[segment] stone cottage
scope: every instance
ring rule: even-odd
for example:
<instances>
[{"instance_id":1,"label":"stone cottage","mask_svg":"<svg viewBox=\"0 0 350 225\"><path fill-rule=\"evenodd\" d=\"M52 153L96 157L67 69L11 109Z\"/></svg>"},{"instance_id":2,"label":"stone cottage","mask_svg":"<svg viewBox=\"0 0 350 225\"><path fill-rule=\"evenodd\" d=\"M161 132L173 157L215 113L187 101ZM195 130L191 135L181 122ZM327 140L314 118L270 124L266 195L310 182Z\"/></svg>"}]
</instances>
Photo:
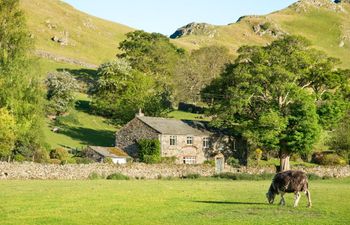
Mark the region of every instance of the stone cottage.
<instances>
[{"instance_id":1,"label":"stone cottage","mask_svg":"<svg viewBox=\"0 0 350 225\"><path fill-rule=\"evenodd\" d=\"M110 147L92 146L88 146L85 153L88 158L92 159L97 162L104 162L105 158L110 158L114 164L123 164L127 163L127 160L131 158L130 156L120 149L116 147Z\"/></svg>"},{"instance_id":2,"label":"stone cottage","mask_svg":"<svg viewBox=\"0 0 350 225\"><path fill-rule=\"evenodd\" d=\"M138 147L137 142L142 139L158 139L161 144L161 157L177 157L176 163L195 164L200 164L212 157L214 153L220 152L225 147L226 137L210 130L209 130L204 122L194 121L188 121L165 118L153 117L144 116L141 112L137 116L116 133L116 147L123 149L128 154L134 158L138 158Z\"/></svg>"}]
</instances>

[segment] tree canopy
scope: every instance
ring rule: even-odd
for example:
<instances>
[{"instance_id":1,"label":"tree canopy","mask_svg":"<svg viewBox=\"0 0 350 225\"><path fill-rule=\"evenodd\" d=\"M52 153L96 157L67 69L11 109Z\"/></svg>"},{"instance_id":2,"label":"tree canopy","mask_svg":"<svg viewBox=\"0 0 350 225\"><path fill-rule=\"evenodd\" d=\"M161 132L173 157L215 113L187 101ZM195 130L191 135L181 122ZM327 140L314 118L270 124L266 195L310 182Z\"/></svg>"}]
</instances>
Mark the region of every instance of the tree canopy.
<instances>
[{"instance_id":1,"label":"tree canopy","mask_svg":"<svg viewBox=\"0 0 350 225\"><path fill-rule=\"evenodd\" d=\"M32 66L33 61L30 57L30 53L33 43L29 36L29 32L26 29L24 14L20 9L18 0L6 1L8 0L0 0L0 22L1 26L0 33L0 108L6 108L14 120L15 124L16 139L12 154L22 154L26 157L31 157L34 151L40 147L42 143L41 127L43 98L40 82L37 75L33 73L34 70ZM26 149L25 153L22 149Z\"/></svg>"},{"instance_id":2,"label":"tree canopy","mask_svg":"<svg viewBox=\"0 0 350 225\"><path fill-rule=\"evenodd\" d=\"M47 88L47 98L48 102L47 106L47 110L49 114L59 115L65 113L74 106L75 101L74 92L78 87L76 80L67 72L52 72L54 73L49 73L47 78L45 81Z\"/></svg>"},{"instance_id":3,"label":"tree canopy","mask_svg":"<svg viewBox=\"0 0 350 225\"><path fill-rule=\"evenodd\" d=\"M126 39L120 43L119 48L123 53L118 55L119 58L123 58L129 61L131 66L135 69L148 74L157 74L165 76L169 76L173 75L177 63L180 58L184 53L184 49L178 48L170 42L169 38L161 34L157 33L148 33L141 30L137 30L126 34Z\"/></svg>"},{"instance_id":4,"label":"tree canopy","mask_svg":"<svg viewBox=\"0 0 350 225\"><path fill-rule=\"evenodd\" d=\"M149 115L154 115L154 116L162 114L166 109L170 107L169 96L164 90L159 88L155 79L154 78L132 68L126 60L122 59L117 59L115 60L101 65L98 71L98 81L93 91L93 107L101 114L112 118L119 123L125 123L132 119L137 111L141 108Z\"/></svg>"},{"instance_id":5,"label":"tree canopy","mask_svg":"<svg viewBox=\"0 0 350 225\"><path fill-rule=\"evenodd\" d=\"M336 68L338 60L327 56L322 52L310 48L310 44L306 39L296 36L285 36L284 38L277 40L266 46L243 46L238 51L239 55L235 62L227 67L224 73L202 91L202 96L211 106L211 113L214 117L214 125L228 128L245 139L251 147L260 147L266 150L279 150L282 163L288 163L288 156L292 153L308 154L316 140L322 126L327 127L331 126L339 121L346 112L346 86L348 85L349 71ZM329 97L330 95L337 96L337 101Z\"/></svg>"},{"instance_id":6,"label":"tree canopy","mask_svg":"<svg viewBox=\"0 0 350 225\"><path fill-rule=\"evenodd\" d=\"M220 75L225 67L226 64L232 61L233 56L229 52L227 48L220 46L214 46L205 47L192 51L189 56L185 55L180 62L175 73L176 81L176 96L179 101L184 101L191 102L195 103L200 101L200 91L214 79Z\"/></svg>"}]
</instances>

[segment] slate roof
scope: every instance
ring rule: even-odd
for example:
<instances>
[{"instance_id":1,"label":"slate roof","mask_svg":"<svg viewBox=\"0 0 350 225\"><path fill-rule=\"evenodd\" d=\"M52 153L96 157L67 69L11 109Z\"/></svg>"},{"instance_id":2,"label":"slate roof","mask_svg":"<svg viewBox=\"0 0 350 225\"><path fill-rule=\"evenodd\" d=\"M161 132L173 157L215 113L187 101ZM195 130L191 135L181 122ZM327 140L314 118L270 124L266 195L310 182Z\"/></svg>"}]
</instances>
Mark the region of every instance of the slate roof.
<instances>
[{"instance_id":1,"label":"slate roof","mask_svg":"<svg viewBox=\"0 0 350 225\"><path fill-rule=\"evenodd\" d=\"M138 116L137 118L161 134L174 135L187 135L204 136L211 135L211 132L206 129L206 125L204 122L196 121L179 120L173 119L156 117Z\"/></svg>"},{"instance_id":2,"label":"slate roof","mask_svg":"<svg viewBox=\"0 0 350 225\"><path fill-rule=\"evenodd\" d=\"M93 146L89 146L89 148L101 155L105 157L116 158L130 158L130 156L122 150L120 148L114 147L109 147Z\"/></svg>"}]
</instances>

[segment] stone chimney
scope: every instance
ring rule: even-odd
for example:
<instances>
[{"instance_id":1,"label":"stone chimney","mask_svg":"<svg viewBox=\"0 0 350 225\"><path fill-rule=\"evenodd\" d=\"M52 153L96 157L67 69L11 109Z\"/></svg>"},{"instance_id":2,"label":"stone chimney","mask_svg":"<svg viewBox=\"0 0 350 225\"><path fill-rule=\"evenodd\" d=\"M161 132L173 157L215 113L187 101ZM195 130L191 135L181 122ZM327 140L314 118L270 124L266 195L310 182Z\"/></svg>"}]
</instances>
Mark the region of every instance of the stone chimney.
<instances>
[{"instance_id":1,"label":"stone chimney","mask_svg":"<svg viewBox=\"0 0 350 225\"><path fill-rule=\"evenodd\" d=\"M144 113L143 113L141 108L140 107L138 114L137 112L136 117L143 117L144 115Z\"/></svg>"}]
</instances>

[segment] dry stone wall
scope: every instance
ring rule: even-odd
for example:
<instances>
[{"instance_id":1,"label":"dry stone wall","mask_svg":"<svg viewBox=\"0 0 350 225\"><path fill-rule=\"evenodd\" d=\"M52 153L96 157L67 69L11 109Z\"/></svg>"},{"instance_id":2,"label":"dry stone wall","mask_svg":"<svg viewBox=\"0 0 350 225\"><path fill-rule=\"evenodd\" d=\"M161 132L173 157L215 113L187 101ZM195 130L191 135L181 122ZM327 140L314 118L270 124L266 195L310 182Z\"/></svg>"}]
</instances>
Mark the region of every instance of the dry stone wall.
<instances>
[{"instance_id":1,"label":"dry stone wall","mask_svg":"<svg viewBox=\"0 0 350 225\"><path fill-rule=\"evenodd\" d=\"M139 163L135 163L126 165L92 164L83 164L79 165L75 164L61 165L30 163L14 163L0 162L0 179L20 180L35 179L79 180L88 179L90 174L95 173L104 176L114 173L121 173L134 178L157 179L159 176L164 177L181 177L188 174L196 173L205 176L212 176L215 172L215 168L207 165L164 165L158 164L154 165L150 165ZM319 176L340 177L350 177L350 169L349 165L344 167L326 167L304 168L293 168L296 169L301 169L308 173L313 173ZM227 166L225 169L226 172L240 172L253 174L270 173L274 173L275 171L274 167L262 168L232 168Z\"/></svg>"}]
</instances>

